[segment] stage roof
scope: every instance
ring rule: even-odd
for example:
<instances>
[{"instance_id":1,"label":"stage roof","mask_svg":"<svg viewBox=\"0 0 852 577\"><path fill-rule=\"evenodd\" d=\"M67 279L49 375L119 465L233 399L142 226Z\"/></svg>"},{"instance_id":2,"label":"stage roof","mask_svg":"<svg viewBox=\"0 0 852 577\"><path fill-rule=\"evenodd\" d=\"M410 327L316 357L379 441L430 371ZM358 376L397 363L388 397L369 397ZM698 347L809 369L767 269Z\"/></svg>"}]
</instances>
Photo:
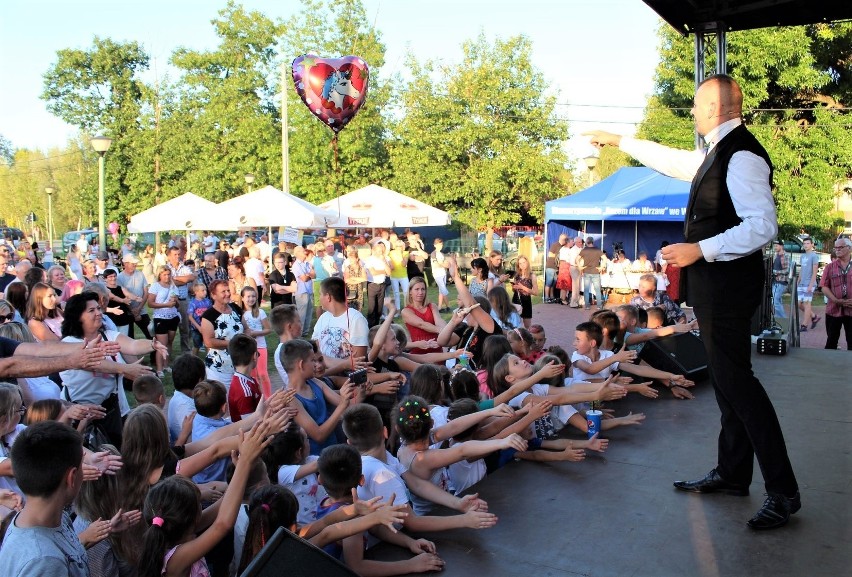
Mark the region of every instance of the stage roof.
<instances>
[{"instance_id":1,"label":"stage roof","mask_svg":"<svg viewBox=\"0 0 852 577\"><path fill-rule=\"evenodd\" d=\"M779 26L793 26L852 19L852 1L846 0L642 0L676 30L685 35L706 30L710 24L715 29L715 22L722 22L726 31Z\"/></svg>"}]
</instances>

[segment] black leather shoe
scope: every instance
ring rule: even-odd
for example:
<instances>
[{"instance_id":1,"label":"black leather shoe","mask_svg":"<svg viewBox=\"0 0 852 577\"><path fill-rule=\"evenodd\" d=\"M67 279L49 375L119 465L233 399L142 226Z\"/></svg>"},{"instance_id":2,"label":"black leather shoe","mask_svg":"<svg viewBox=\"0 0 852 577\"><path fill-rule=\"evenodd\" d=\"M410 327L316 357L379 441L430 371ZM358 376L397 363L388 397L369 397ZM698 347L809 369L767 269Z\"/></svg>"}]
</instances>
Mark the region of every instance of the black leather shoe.
<instances>
[{"instance_id":1,"label":"black leather shoe","mask_svg":"<svg viewBox=\"0 0 852 577\"><path fill-rule=\"evenodd\" d=\"M716 469L713 469L702 479L691 481L678 481L673 484L675 488L684 491L698 493L712 493L717 492L737 496L749 496L749 487L745 485L730 483L721 478Z\"/></svg>"},{"instance_id":2,"label":"black leather shoe","mask_svg":"<svg viewBox=\"0 0 852 577\"><path fill-rule=\"evenodd\" d=\"M800 510L801 506L800 495L798 491L791 499L780 494L767 494L767 497L762 507L747 523L750 528L757 530L766 530L781 527L787 524L791 515Z\"/></svg>"}]
</instances>

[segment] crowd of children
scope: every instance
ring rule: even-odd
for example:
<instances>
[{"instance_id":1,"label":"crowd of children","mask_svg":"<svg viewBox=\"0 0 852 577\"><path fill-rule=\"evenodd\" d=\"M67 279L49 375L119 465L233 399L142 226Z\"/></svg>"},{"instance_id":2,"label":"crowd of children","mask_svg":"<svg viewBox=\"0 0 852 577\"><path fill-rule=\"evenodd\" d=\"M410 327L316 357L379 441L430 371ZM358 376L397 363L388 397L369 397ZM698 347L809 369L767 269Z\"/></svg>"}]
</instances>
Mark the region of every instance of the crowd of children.
<instances>
[{"instance_id":1,"label":"crowd of children","mask_svg":"<svg viewBox=\"0 0 852 577\"><path fill-rule=\"evenodd\" d=\"M0 575L228 576L242 573L278 528L285 528L337 558L360 575L390 575L441 570L444 565L435 543L408 534L460 528L488 529L499 519L470 487L513 460L582 462L587 451L607 451L609 440L588 434L586 410L607 403L600 431L643 422L644 414L616 415L619 399L633 393L656 399L654 381L670 388L676 397L687 398L693 383L684 377L635 362L638 348L650 339L695 328L658 326L664 315L626 305L598 313L576 327L572 355L559 345L548 347L543 326L507 328L508 308L492 317L488 301L470 296L452 261L448 273L457 279L460 307L436 340L447 352L410 355L406 348L422 348L393 322L395 305L389 301L387 319L369 332L366 357L333 358L323 354L323 343L301 339L302 325L293 305L280 304L267 316L259 307L257 290L246 286L242 292L244 333L233 336L226 347L236 371L228 384L206 379L204 362L192 353L177 357L171 369L176 392L167 403L161 379L151 375L135 379L132 389L138 405L125 418L120 448L80 435L89 420L104 415L99 407L26 405L16 384L0 383L0 506L5 534L0 553ZM365 549L381 541L410 550L411 557L402 561L379 561L365 557ZM273 359L284 386L276 391L266 375L265 335L274 330L280 340ZM329 278L320 284L322 308L337 313L339 279ZM206 305L201 289L190 306L191 323ZM448 515L431 515L436 504L456 512Z\"/></svg>"}]
</instances>

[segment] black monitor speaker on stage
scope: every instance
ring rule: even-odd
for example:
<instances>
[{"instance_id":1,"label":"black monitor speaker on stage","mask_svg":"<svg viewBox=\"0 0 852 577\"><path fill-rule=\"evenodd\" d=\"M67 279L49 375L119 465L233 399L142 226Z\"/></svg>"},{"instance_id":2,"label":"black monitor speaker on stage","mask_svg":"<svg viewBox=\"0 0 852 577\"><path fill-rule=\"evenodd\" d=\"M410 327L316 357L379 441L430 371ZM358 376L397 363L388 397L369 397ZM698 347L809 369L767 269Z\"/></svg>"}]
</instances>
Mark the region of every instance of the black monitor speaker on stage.
<instances>
[{"instance_id":1,"label":"black monitor speaker on stage","mask_svg":"<svg viewBox=\"0 0 852 577\"><path fill-rule=\"evenodd\" d=\"M323 551L284 528L279 528L241 575L241 577L358 577L358 575L343 564Z\"/></svg>"},{"instance_id":2,"label":"black monitor speaker on stage","mask_svg":"<svg viewBox=\"0 0 852 577\"><path fill-rule=\"evenodd\" d=\"M702 341L691 332L688 332L650 340L646 342L638 357L653 367L660 370L683 375L694 382L698 382L708 377L707 368L708 364L706 352Z\"/></svg>"}]
</instances>

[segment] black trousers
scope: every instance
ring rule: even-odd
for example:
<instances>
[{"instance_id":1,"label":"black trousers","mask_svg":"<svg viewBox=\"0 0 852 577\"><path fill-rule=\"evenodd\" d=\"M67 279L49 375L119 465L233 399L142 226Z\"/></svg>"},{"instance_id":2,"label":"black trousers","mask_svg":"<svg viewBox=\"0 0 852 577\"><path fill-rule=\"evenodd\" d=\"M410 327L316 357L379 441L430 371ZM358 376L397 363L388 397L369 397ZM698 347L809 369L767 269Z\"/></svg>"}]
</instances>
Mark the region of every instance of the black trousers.
<instances>
[{"instance_id":1,"label":"black trousers","mask_svg":"<svg viewBox=\"0 0 852 577\"><path fill-rule=\"evenodd\" d=\"M368 309L367 319L369 328L380 324L380 321L383 308L383 303L385 291L385 287L384 283L374 283L370 282L367 287Z\"/></svg>"},{"instance_id":2,"label":"black trousers","mask_svg":"<svg viewBox=\"0 0 852 577\"><path fill-rule=\"evenodd\" d=\"M848 350L852 350L852 316L847 315L837 317L825 314L825 324L827 337L825 349L837 349L838 347L841 328L844 330Z\"/></svg>"},{"instance_id":3,"label":"black trousers","mask_svg":"<svg viewBox=\"0 0 852 577\"><path fill-rule=\"evenodd\" d=\"M763 298L765 287L763 258L760 250L748 256L728 261L707 262L702 259L681 270L681 293L694 308L707 354L709 374L721 413L721 429L718 441L718 470L723 479L733 483L748 484L752 481L753 463L756 456L764 478L767 492L793 496L798 487L787 453L785 442L774 408L763 387L752 372L750 323L752 316ZM730 295L738 295L733 303Z\"/></svg>"},{"instance_id":4,"label":"black trousers","mask_svg":"<svg viewBox=\"0 0 852 577\"><path fill-rule=\"evenodd\" d=\"M143 313L140 318L129 325L129 330L128 335L130 338L134 338L134 323L142 332L148 341L153 338L149 331L148 327L150 323L151 319L147 313Z\"/></svg>"}]
</instances>

